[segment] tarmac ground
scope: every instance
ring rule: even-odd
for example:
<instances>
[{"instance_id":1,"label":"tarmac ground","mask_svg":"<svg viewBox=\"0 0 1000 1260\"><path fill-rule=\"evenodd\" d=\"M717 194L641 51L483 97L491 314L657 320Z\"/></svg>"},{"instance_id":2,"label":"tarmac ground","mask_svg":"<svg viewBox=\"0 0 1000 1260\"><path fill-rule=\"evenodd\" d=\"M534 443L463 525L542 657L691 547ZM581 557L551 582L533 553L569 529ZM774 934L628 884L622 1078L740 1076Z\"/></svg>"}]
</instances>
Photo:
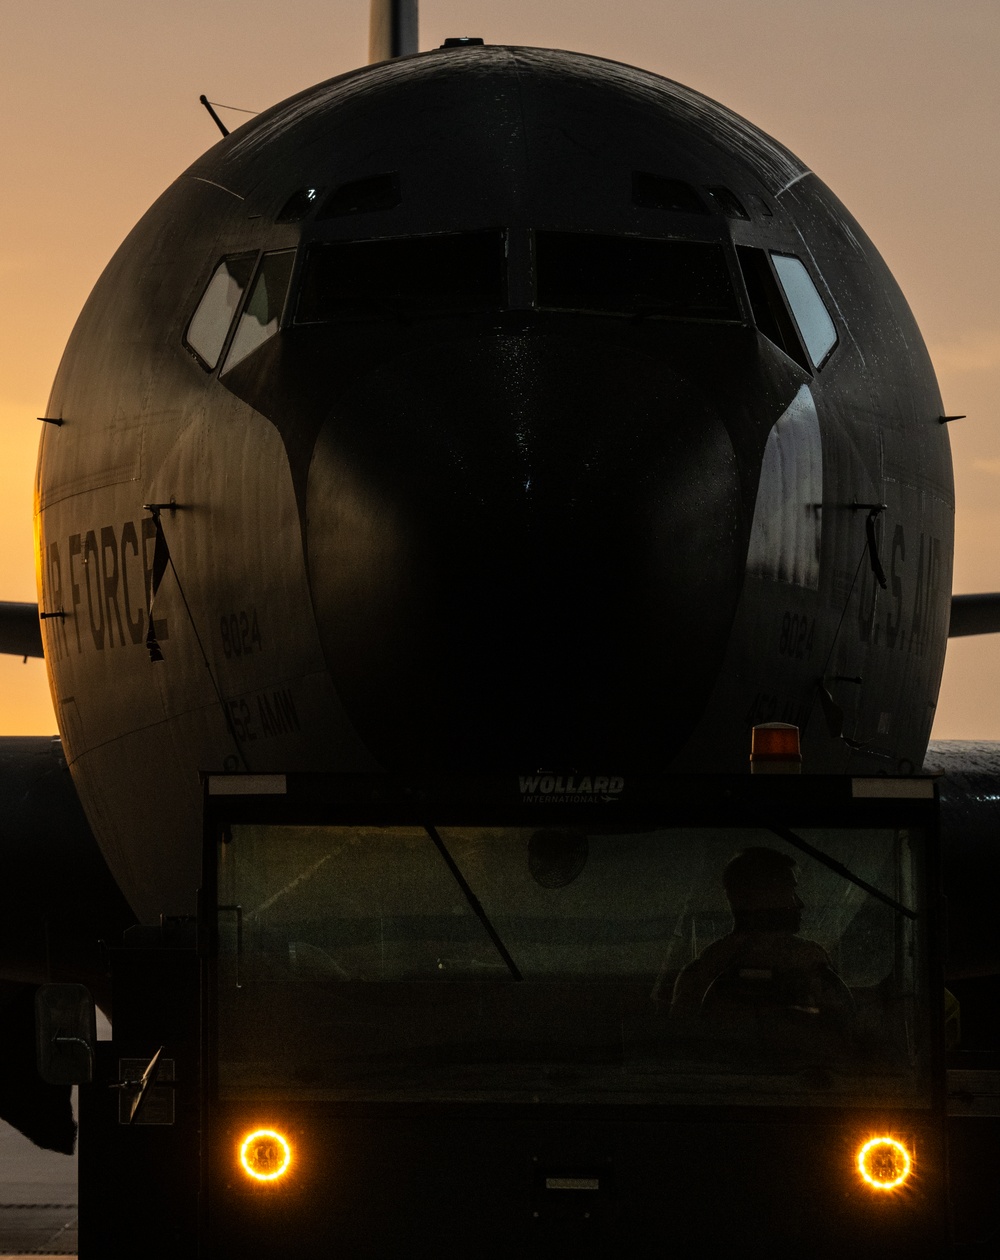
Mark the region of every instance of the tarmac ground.
<instances>
[{"instance_id":1,"label":"tarmac ground","mask_svg":"<svg viewBox=\"0 0 1000 1260\"><path fill-rule=\"evenodd\" d=\"M77 1157L41 1150L8 1125L0 1122L0 1256L32 1257L77 1256Z\"/></svg>"}]
</instances>

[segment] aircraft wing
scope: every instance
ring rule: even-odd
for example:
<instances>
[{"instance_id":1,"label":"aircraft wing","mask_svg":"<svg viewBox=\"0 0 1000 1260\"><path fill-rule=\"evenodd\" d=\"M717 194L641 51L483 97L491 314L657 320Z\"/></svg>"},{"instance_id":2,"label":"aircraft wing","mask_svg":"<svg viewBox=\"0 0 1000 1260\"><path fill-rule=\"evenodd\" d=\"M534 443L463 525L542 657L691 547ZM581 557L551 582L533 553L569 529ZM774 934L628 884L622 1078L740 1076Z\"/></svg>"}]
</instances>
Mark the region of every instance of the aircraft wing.
<instances>
[{"instance_id":1,"label":"aircraft wing","mask_svg":"<svg viewBox=\"0 0 1000 1260\"><path fill-rule=\"evenodd\" d=\"M1000 632L1000 593L978 593L980 594L952 595L949 637Z\"/></svg>"},{"instance_id":2,"label":"aircraft wing","mask_svg":"<svg viewBox=\"0 0 1000 1260\"><path fill-rule=\"evenodd\" d=\"M43 657L43 652L37 604L32 603L10 602L0 601L0 652L26 657Z\"/></svg>"},{"instance_id":3,"label":"aircraft wing","mask_svg":"<svg viewBox=\"0 0 1000 1260\"><path fill-rule=\"evenodd\" d=\"M25 657L41 657L43 653L37 606L31 603L0 601L0 652ZM981 593L977 594L953 595L949 628L949 637L1000 632L1000 593Z\"/></svg>"}]
</instances>

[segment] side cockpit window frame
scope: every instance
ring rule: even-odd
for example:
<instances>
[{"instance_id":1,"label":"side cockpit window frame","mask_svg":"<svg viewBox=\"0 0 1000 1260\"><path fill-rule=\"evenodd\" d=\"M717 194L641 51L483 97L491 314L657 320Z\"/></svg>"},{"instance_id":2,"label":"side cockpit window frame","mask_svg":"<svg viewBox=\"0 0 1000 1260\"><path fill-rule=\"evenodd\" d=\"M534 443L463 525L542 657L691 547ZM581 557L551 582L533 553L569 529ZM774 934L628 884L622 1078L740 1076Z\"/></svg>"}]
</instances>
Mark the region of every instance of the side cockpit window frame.
<instances>
[{"instance_id":1,"label":"side cockpit window frame","mask_svg":"<svg viewBox=\"0 0 1000 1260\"><path fill-rule=\"evenodd\" d=\"M235 321L240 312L255 271L259 253L255 250L226 255L216 262L185 327L182 343L206 372L214 372L227 348Z\"/></svg>"},{"instance_id":2,"label":"side cockpit window frame","mask_svg":"<svg viewBox=\"0 0 1000 1260\"><path fill-rule=\"evenodd\" d=\"M756 246L736 244L736 253L754 323L758 331L807 372L814 373L826 366L840 341L840 334L818 285L801 258L787 250L770 250ZM794 275L800 282L800 291L789 292L791 286L776 259L787 260L795 265Z\"/></svg>"},{"instance_id":3,"label":"side cockpit window frame","mask_svg":"<svg viewBox=\"0 0 1000 1260\"><path fill-rule=\"evenodd\" d=\"M839 341L839 333L825 301L809 269L801 258L790 252L771 250L770 259L780 286L814 368L818 370L828 361Z\"/></svg>"},{"instance_id":4,"label":"side cockpit window frame","mask_svg":"<svg viewBox=\"0 0 1000 1260\"><path fill-rule=\"evenodd\" d=\"M227 255L217 261L185 328L182 343L206 373L225 374L284 327L295 268L295 248L264 251L248 251ZM268 319L262 321L254 307L258 305L263 286L279 261L280 298L265 294ZM248 336L242 351L235 359L232 352L252 315L267 335ZM232 297L233 284L239 293Z\"/></svg>"},{"instance_id":5,"label":"side cockpit window frame","mask_svg":"<svg viewBox=\"0 0 1000 1260\"><path fill-rule=\"evenodd\" d=\"M754 323L758 331L806 372L810 370L809 360L775 274L767 251L759 247L736 244L736 254Z\"/></svg>"},{"instance_id":6,"label":"side cockpit window frame","mask_svg":"<svg viewBox=\"0 0 1000 1260\"><path fill-rule=\"evenodd\" d=\"M295 248L267 251L261 254L231 334L220 375L227 373L280 331L283 326L295 263Z\"/></svg>"}]
</instances>

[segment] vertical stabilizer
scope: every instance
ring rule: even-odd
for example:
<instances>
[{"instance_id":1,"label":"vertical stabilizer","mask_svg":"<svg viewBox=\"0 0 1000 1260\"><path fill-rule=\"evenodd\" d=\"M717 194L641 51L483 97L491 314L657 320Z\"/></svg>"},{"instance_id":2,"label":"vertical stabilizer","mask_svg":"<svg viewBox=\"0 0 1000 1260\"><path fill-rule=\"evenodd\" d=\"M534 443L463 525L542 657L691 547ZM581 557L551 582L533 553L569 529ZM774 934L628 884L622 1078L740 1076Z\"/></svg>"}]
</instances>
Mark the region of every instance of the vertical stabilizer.
<instances>
[{"instance_id":1,"label":"vertical stabilizer","mask_svg":"<svg viewBox=\"0 0 1000 1260\"><path fill-rule=\"evenodd\" d=\"M371 0L370 7L369 42L369 64L418 52L418 0Z\"/></svg>"}]
</instances>

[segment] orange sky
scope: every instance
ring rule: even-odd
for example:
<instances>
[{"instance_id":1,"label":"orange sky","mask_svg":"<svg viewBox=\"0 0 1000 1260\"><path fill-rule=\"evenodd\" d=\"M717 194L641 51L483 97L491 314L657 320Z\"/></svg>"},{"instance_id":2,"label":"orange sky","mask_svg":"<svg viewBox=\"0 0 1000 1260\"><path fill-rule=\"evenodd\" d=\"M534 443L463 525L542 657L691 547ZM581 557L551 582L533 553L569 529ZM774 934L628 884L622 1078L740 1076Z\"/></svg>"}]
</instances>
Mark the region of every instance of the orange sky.
<instances>
[{"instance_id":1,"label":"orange sky","mask_svg":"<svg viewBox=\"0 0 1000 1260\"><path fill-rule=\"evenodd\" d=\"M1000 387L1000 260L994 226L1000 199L1000 3L989 0L626 0L613 4L584 0L421 0L421 47L433 47L449 35L476 34L490 42L565 47L631 62L686 83L732 107L783 141L835 189L881 249L912 305L935 361L947 411L970 416L951 426L958 502L955 590L1000 590L1000 430L995 403ZM31 498L38 425L63 345L87 293L122 238L159 192L217 138L197 95L256 110L366 60L367 0L286 0L280 7L262 0L86 0L3 0L0 4L0 160L3 164L0 248L0 599L34 599ZM1000 739L1000 635L953 642L949 650L934 736ZM0 734L49 733L56 730L42 664L0 657Z\"/></svg>"}]
</instances>

